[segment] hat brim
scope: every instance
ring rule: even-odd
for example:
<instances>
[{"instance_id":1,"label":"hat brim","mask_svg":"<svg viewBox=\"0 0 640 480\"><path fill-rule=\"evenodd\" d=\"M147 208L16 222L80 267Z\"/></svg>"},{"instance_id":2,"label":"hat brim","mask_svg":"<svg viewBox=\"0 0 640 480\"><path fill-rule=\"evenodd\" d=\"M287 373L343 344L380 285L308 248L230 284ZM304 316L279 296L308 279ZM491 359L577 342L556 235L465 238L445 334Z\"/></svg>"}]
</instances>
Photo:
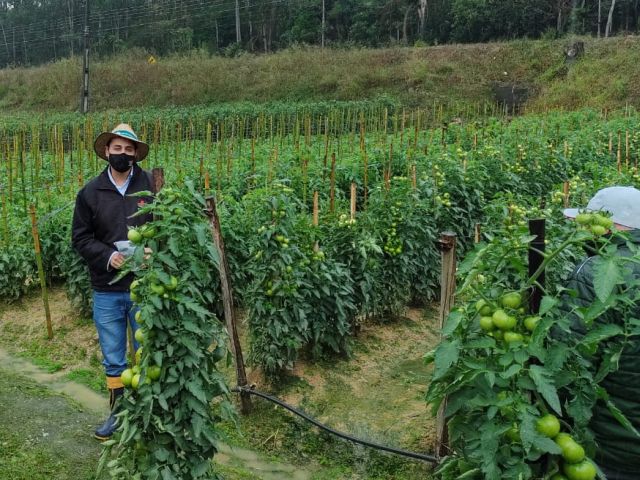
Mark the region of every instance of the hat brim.
<instances>
[{"instance_id":1,"label":"hat brim","mask_svg":"<svg viewBox=\"0 0 640 480\"><path fill-rule=\"evenodd\" d=\"M573 219L580 213L580 209L572 208L568 209L564 209L563 212L564 216L568 218Z\"/></svg>"},{"instance_id":2,"label":"hat brim","mask_svg":"<svg viewBox=\"0 0 640 480\"><path fill-rule=\"evenodd\" d=\"M105 154L105 150L108 143L114 138L118 137L133 142L136 146L136 161L142 161L147 157L149 150L149 146L144 142L140 141L136 141L130 138L124 137L111 132L102 132L96 139L94 143L94 150L99 157L106 161L109 161Z\"/></svg>"}]
</instances>

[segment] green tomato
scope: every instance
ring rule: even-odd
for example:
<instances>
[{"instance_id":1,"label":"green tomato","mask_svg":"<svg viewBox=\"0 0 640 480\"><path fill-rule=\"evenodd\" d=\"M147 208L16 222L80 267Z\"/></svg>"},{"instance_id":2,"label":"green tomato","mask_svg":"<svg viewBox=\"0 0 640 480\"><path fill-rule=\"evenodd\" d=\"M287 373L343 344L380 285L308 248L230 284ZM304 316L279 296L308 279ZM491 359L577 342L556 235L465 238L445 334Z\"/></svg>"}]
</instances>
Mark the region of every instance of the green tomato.
<instances>
[{"instance_id":1,"label":"green tomato","mask_svg":"<svg viewBox=\"0 0 640 480\"><path fill-rule=\"evenodd\" d=\"M522 342L523 340L523 336L522 334L510 331L506 331L505 333L504 331L504 339L506 343Z\"/></svg>"},{"instance_id":2,"label":"green tomato","mask_svg":"<svg viewBox=\"0 0 640 480\"><path fill-rule=\"evenodd\" d=\"M526 318L525 317L524 324L525 327L528 331L533 332L540 321L541 317L537 316L531 316Z\"/></svg>"},{"instance_id":3,"label":"green tomato","mask_svg":"<svg viewBox=\"0 0 640 480\"><path fill-rule=\"evenodd\" d=\"M140 374L134 374L131 381L131 386L133 389L137 389L139 385L140 379Z\"/></svg>"},{"instance_id":4,"label":"green tomato","mask_svg":"<svg viewBox=\"0 0 640 480\"><path fill-rule=\"evenodd\" d=\"M591 232L596 236L600 236L604 235L607 231L608 230L604 227L600 225L595 225L591 226Z\"/></svg>"},{"instance_id":5,"label":"green tomato","mask_svg":"<svg viewBox=\"0 0 640 480\"><path fill-rule=\"evenodd\" d=\"M141 344L144 343L145 339L145 335L143 330L140 328L138 328L135 332L134 336L136 341Z\"/></svg>"},{"instance_id":6,"label":"green tomato","mask_svg":"<svg viewBox=\"0 0 640 480\"><path fill-rule=\"evenodd\" d=\"M536 425L537 430L543 435L547 437L552 439L556 437L560 431L560 424L558 419L552 414L547 414L537 420Z\"/></svg>"},{"instance_id":7,"label":"green tomato","mask_svg":"<svg viewBox=\"0 0 640 480\"><path fill-rule=\"evenodd\" d=\"M494 325L503 331L508 331L512 330L515 326L517 322L515 317L509 316L504 310L500 309L493 313L492 317Z\"/></svg>"},{"instance_id":8,"label":"green tomato","mask_svg":"<svg viewBox=\"0 0 640 480\"><path fill-rule=\"evenodd\" d=\"M597 472L596 468L593 464L589 459L585 459L579 463L574 464L566 463L563 466L563 473L567 476L569 480L594 480L596 476Z\"/></svg>"},{"instance_id":9,"label":"green tomato","mask_svg":"<svg viewBox=\"0 0 640 480\"><path fill-rule=\"evenodd\" d=\"M492 307L483 299L479 299L476 303L475 307L477 312L482 316L488 316L492 315L493 311Z\"/></svg>"},{"instance_id":10,"label":"green tomato","mask_svg":"<svg viewBox=\"0 0 640 480\"><path fill-rule=\"evenodd\" d=\"M612 219L600 214L595 214L593 217L593 224L596 225L601 226L607 230L608 230L612 227L614 223Z\"/></svg>"},{"instance_id":11,"label":"green tomato","mask_svg":"<svg viewBox=\"0 0 640 480\"><path fill-rule=\"evenodd\" d=\"M578 224L583 225L587 225L591 223L592 221L593 216L591 214L587 213L579 213L576 217L575 219Z\"/></svg>"},{"instance_id":12,"label":"green tomato","mask_svg":"<svg viewBox=\"0 0 640 480\"><path fill-rule=\"evenodd\" d=\"M128 231L128 232L127 236L128 240L135 244L140 243L142 240L142 234L137 230L133 228Z\"/></svg>"},{"instance_id":13,"label":"green tomato","mask_svg":"<svg viewBox=\"0 0 640 480\"><path fill-rule=\"evenodd\" d=\"M570 434L564 432L560 432L554 439L555 442L562 448L565 444L570 442L574 442L574 440Z\"/></svg>"},{"instance_id":14,"label":"green tomato","mask_svg":"<svg viewBox=\"0 0 640 480\"><path fill-rule=\"evenodd\" d=\"M494 330L494 325L493 320L491 316L482 316L480 319L480 326L483 331L489 332L493 330Z\"/></svg>"},{"instance_id":15,"label":"green tomato","mask_svg":"<svg viewBox=\"0 0 640 480\"><path fill-rule=\"evenodd\" d=\"M501 299L502 305L507 308L517 309L521 305L522 301L521 295L517 292L511 292L504 295Z\"/></svg>"},{"instance_id":16,"label":"green tomato","mask_svg":"<svg viewBox=\"0 0 640 480\"><path fill-rule=\"evenodd\" d=\"M132 379L134 375L132 369L125 369L121 374L121 380L124 386L127 387L131 386Z\"/></svg>"},{"instance_id":17,"label":"green tomato","mask_svg":"<svg viewBox=\"0 0 640 480\"><path fill-rule=\"evenodd\" d=\"M562 455L565 461L569 463L577 463L582 461L585 457L585 453L584 449L581 445L573 440L569 442L565 442L561 447L562 451Z\"/></svg>"},{"instance_id":18,"label":"green tomato","mask_svg":"<svg viewBox=\"0 0 640 480\"><path fill-rule=\"evenodd\" d=\"M154 380L158 380L160 377L161 373L161 369L158 365L153 365L148 368L147 373L149 379L153 381Z\"/></svg>"}]
</instances>

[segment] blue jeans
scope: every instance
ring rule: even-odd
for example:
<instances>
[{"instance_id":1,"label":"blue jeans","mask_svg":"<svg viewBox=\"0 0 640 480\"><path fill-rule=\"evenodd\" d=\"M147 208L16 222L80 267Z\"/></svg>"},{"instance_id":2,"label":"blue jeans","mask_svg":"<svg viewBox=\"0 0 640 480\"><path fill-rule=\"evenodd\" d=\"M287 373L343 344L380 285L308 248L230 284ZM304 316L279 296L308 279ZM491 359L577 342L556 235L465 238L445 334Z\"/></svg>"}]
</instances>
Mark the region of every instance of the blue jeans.
<instances>
[{"instance_id":1,"label":"blue jeans","mask_svg":"<svg viewBox=\"0 0 640 480\"><path fill-rule=\"evenodd\" d=\"M131 300L129 292L101 292L93 290L93 315L103 356L103 363L107 377L118 377L127 367L127 319L133 332L138 328L134 318L138 309ZM134 339L134 349L138 349L138 344Z\"/></svg>"}]
</instances>

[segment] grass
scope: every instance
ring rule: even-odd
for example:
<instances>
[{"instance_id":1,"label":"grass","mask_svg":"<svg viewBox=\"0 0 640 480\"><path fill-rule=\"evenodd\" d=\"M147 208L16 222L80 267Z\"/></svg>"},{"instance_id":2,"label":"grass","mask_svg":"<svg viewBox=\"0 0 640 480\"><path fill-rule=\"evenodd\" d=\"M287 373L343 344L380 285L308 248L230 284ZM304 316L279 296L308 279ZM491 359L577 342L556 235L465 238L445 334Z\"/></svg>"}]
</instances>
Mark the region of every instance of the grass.
<instances>
[{"instance_id":1,"label":"grass","mask_svg":"<svg viewBox=\"0 0 640 480\"><path fill-rule=\"evenodd\" d=\"M493 43L376 49L323 50L315 47L297 47L271 54L246 54L238 58L215 57L198 52L162 58L155 64L148 64L146 51L134 50L109 58L92 60L91 105L94 111L148 107L190 106L240 102L359 100L370 99L385 95L411 107L451 102L472 103L494 101L493 87L498 84L518 84L529 88L531 95L527 109L534 111L552 107L570 110L586 107L619 108L628 104L640 106L640 72L634 67L640 57L640 38L622 37L603 39L577 38L585 43L585 56L574 65L565 66L564 49L573 39L547 40L520 40ZM79 56L38 67L0 70L0 108L6 111L68 112L77 110L81 63Z\"/></svg>"},{"instance_id":2,"label":"grass","mask_svg":"<svg viewBox=\"0 0 640 480\"><path fill-rule=\"evenodd\" d=\"M409 106L428 105L434 102L479 102L492 100L492 86L497 82L513 82L539 88L538 81L544 73L562 63L565 40L542 41L519 41L499 43L375 49L324 50L313 47L298 47L266 55L247 54L234 59L207 55L198 52L159 59L156 64L147 64L148 53L140 50L133 50L115 57L92 61L91 102L93 111L235 102L362 100L388 95ZM73 111L77 109L81 58L72 58L37 67L0 70L0 107L11 110L58 111ZM624 39L613 39L601 43L601 49L616 57L624 58ZM591 52L596 40L584 39L590 66L595 67L599 58L591 59Z\"/></svg>"},{"instance_id":3,"label":"grass","mask_svg":"<svg viewBox=\"0 0 640 480\"><path fill-rule=\"evenodd\" d=\"M87 480L95 478L96 461L99 453L99 446L91 437L88 425L95 420L90 415L83 412L67 399L21 376L5 370L0 370L0 414L0 477L15 480Z\"/></svg>"}]
</instances>

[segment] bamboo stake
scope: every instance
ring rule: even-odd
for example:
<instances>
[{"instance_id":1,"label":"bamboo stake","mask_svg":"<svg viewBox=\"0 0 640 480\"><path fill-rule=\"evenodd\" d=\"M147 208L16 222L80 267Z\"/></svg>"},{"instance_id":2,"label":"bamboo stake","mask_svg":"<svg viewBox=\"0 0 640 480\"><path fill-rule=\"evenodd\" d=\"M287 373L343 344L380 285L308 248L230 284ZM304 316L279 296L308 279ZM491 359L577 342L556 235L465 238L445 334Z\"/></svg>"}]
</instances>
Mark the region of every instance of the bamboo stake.
<instances>
[{"instance_id":1,"label":"bamboo stake","mask_svg":"<svg viewBox=\"0 0 640 480\"><path fill-rule=\"evenodd\" d=\"M46 282L42 259L39 236L37 228L35 205L31 204L30 207L30 214L32 225L32 237L33 235L35 253L41 288L43 301L45 310L46 323L48 339L53 339L53 334L51 316L49 305L48 295Z\"/></svg>"}]
</instances>

